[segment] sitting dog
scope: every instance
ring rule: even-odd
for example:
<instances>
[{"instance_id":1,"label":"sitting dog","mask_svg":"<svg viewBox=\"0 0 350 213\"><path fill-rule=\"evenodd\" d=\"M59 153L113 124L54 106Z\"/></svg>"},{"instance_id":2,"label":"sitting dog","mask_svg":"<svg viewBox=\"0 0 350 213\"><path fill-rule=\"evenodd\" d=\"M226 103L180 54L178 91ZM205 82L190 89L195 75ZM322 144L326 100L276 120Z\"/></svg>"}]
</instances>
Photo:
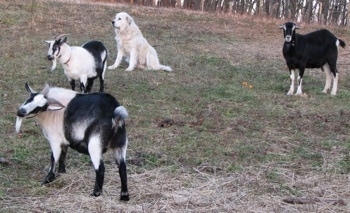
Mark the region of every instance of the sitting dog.
<instances>
[{"instance_id":1,"label":"sitting dog","mask_svg":"<svg viewBox=\"0 0 350 213\"><path fill-rule=\"evenodd\" d=\"M140 30L136 24L131 16L124 12L121 12L116 14L115 18L112 22L115 29L117 46L117 57L114 64L108 67L108 69L113 69L117 68L120 64L123 58L129 63L128 68L124 71L132 71L135 67L152 70L157 70L172 71L171 67L160 64L156 51L148 42L143 36Z\"/></svg>"}]
</instances>

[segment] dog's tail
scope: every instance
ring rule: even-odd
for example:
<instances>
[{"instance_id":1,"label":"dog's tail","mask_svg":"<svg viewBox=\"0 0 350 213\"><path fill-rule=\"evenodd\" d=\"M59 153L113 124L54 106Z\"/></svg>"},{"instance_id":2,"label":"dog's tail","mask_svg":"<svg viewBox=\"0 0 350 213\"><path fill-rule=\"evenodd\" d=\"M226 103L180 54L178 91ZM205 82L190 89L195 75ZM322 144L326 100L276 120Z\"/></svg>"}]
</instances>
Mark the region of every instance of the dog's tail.
<instances>
[{"instance_id":1,"label":"dog's tail","mask_svg":"<svg viewBox=\"0 0 350 213\"><path fill-rule=\"evenodd\" d=\"M163 71L171 72L172 71L171 67L165 65L161 65L160 63L159 68L161 70L165 70Z\"/></svg>"}]
</instances>

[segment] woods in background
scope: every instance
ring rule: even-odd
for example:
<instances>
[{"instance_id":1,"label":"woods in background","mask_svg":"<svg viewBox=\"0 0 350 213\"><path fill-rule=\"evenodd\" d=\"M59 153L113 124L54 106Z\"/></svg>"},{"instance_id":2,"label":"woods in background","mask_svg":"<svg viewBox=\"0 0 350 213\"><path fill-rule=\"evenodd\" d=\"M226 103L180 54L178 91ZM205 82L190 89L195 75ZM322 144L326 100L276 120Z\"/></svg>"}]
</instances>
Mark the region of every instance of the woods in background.
<instances>
[{"instance_id":1,"label":"woods in background","mask_svg":"<svg viewBox=\"0 0 350 213\"><path fill-rule=\"evenodd\" d=\"M346 26L347 24L348 16L349 0L111 0L114 2L136 4L149 6L170 7L176 7L198 11L217 12L242 14L246 14L256 16L263 16L280 19L286 19L298 22L316 23L328 25L330 24Z\"/></svg>"}]
</instances>

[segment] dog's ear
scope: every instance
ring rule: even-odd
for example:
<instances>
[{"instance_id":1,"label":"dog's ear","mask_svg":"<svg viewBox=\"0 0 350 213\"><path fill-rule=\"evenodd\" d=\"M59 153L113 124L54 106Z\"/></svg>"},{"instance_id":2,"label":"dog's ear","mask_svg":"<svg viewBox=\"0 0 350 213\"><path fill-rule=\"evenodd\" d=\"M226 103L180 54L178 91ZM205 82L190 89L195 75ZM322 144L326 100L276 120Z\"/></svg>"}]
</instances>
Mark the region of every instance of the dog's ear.
<instances>
[{"instance_id":1,"label":"dog's ear","mask_svg":"<svg viewBox=\"0 0 350 213\"><path fill-rule=\"evenodd\" d=\"M129 25L131 25L133 21L133 20L131 16L127 16L126 19Z\"/></svg>"}]
</instances>

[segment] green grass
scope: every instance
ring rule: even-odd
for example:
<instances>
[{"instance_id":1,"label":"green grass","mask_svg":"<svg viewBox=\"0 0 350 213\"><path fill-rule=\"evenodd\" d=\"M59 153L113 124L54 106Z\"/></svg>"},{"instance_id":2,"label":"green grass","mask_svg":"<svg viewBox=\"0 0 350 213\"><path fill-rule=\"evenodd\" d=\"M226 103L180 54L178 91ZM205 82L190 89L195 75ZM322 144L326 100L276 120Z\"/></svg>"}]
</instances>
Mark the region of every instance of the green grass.
<instances>
[{"instance_id":1,"label":"green grass","mask_svg":"<svg viewBox=\"0 0 350 213\"><path fill-rule=\"evenodd\" d=\"M116 51L113 28L109 22L118 11L125 11L131 14L147 39L157 50L161 63L171 66L175 72L135 70L131 72L124 72L126 65L106 73L106 92L113 94L129 111L130 117L127 122L127 130L129 135L128 170L133 178L131 184L147 185L147 181L136 181L135 176L159 169L179 178L199 171L217 178L232 177L243 177L236 181L233 190L243 190L257 196L306 196L307 187L303 185L293 186L292 173L301 179L316 175L321 180L350 173L349 146L350 106L349 75L346 70L348 60L340 49L340 65L338 69L342 72L337 97L321 93L324 85L324 74L320 71L306 71L304 77L304 96L286 96L289 86L289 77L281 52L282 43L281 32L277 29L278 23L270 20L264 21L231 15L218 15L176 10L165 10L124 5L85 5L43 1L2 1L0 5L1 48L0 54L0 157L10 160L11 164L0 164L0 200L24 195L39 196L51 195L56 188L62 196L67 186L74 188L73 180L64 176L45 189L40 186L40 181L45 177L50 159L50 150L40 128L33 119L26 119L22 124L23 133L15 134L14 128L17 109L28 96L23 83L28 82L34 89L40 90L46 82L52 85L69 88L69 84L60 65L55 72L49 72L50 62L45 59L47 48L45 41L60 33L69 33L68 44L79 45L92 38L103 41L109 52L108 64L112 64L116 56ZM67 162L68 172L89 175L80 179L84 184L72 193L91 187L94 175L89 166L89 158L69 150ZM350 40L348 28L341 28L336 31L343 40ZM162 129L158 124L167 119L173 119L174 125ZM139 197L139 203L148 203L147 196L143 195ZM113 164L112 160L106 155L106 164ZM92 90L97 91L99 86L97 80ZM185 181L182 186L193 184Z\"/></svg>"}]
</instances>

